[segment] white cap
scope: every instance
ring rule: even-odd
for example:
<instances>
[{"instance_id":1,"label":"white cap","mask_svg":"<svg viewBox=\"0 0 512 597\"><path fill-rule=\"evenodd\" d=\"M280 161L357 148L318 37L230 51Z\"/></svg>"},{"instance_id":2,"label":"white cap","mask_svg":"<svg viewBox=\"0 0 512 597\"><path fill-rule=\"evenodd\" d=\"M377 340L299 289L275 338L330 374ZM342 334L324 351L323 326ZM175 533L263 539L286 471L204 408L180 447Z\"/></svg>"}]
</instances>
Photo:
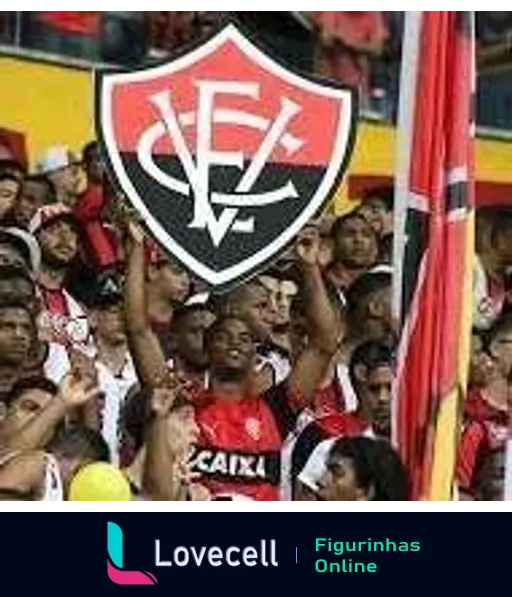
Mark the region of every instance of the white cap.
<instances>
[{"instance_id":1,"label":"white cap","mask_svg":"<svg viewBox=\"0 0 512 597\"><path fill-rule=\"evenodd\" d=\"M67 146L54 146L47 150L38 164L37 169L41 174L47 174L67 167L78 162L78 160L68 148Z\"/></svg>"},{"instance_id":2,"label":"white cap","mask_svg":"<svg viewBox=\"0 0 512 597\"><path fill-rule=\"evenodd\" d=\"M206 292L202 293L200 293L192 295L186 302L186 306L197 305L203 305L207 303L210 297L210 293Z\"/></svg>"},{"instance_id":3,"label":"white cap","mask_svg":"<svg viewBox=\"0 0 512 597\"><path fill-rule=\"evenodd\" d=\"M32 235L36 235L40 229L58 219L68 219L76 224L76 220L71 209L62 203L53 203L51 204L41 206L36 212L29 223L28 227L29 231Z\"/></svg>"},{"instance_id":4,"label":"white cap","mask_svg":"<svg viewBox=\"0 0 512 597\"><path fill-rule=\"evenodd\" d=\"M24 244L30 257L30 268L33 275L37 275L39 273L41 261L41 251L38 242L32 234L22 229L13 227L6 228L0 228L0 234L13 238Z\"/></svg>"}]
</instances>

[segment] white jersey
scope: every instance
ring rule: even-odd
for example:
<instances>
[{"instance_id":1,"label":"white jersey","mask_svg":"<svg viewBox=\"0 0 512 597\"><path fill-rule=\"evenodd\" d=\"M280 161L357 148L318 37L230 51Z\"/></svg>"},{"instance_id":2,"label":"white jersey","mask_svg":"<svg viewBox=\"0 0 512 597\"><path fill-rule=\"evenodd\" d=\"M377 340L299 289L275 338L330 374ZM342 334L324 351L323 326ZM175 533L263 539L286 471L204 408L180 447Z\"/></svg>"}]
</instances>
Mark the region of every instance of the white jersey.
<instances>
[{"instance_id":1,"label":"white jersey","mask_svg":"<svg viewBox=\"0 0 512 597\"><path fill-rule=\"evenodd\" d=\"M296 444L297 440L306 427L312 422L318 419L320 415L315 413L307 407L299 416L297 420L295 429L288 435L283 444L281 451L281 468L280 501L291 501L293 490L292 485L290 481L292 468L292 457ZM344 405L344 411L348 413L356 412L358 407L358 399L349 377L348 367L344 364L339 363L336 367L335 372L336 380L340 387L343 395Z\"/></svg>"},{"instance_id":2,"label":"white jersey","mask_svg":"<svg viewBox=\"0 0 512 597\"><path fill-rule=\"evenodd\" d=\"M345 411L349 413L358 411L358 400L349 375L349 369L347 365L343 363L338 363L336 366L335 374L343 395Z\"/></svg>"},{"instance_id":3,"label":"white jersey","mask_svg":"<svg viewBox=\"0 0 512 597\"><path fill-rule=\"evenodd\" d=\"M45 340L62 344L87 345L90 341L90 329L87 314L85 310L64 288L56 291L50 291L39 285L38 290L38 296L42 304L42 309L38 319L39 329L44 330ZM50 297L54 295L60 296L60 300L55 303Z\"/></svg>"},{"instance_id":4,"label":"white jersey","mask_svg":"<svg viewBox=\"0 0 512 597\"><path fill-rule=\"evenodd\" d=\"M287 379L291 372L291 364L289 359L280 352L273 350L263 355L257 355L255 370L257 372L261 371L264 367L269 366L272 368L274 386L279 385Z\"/></svg>"},{"instance_id":5,"label":"white jersey","mask_svg":"<svg viewBox=\"0 0 512 597\"><path fill-rule=\"evenodd\" d=\"M43 368L45 377L53 382L57 385L59 385L65 376L70 372L71 366L67 350L63 345L52 342L48 343L48 353Z\"/></svg>"},{"instance_id":6,"label":"white jersey","mask_svg":"<svg viewBox=\"0 0 512 597\"><path fill-rule=\"evenodd\" d=\"M59 465L55 457L50 454L45 454L45 466L43 492L41 501L64 501L64 492L62 478Z\"/></svg>"},{"instance_id":7,"label":"white jersey","mask_svg":"<svg viewBox=\"0 0 512 597\"><path fill-rule=\"evenodd\" d=\"M101 433L109 447L111 460L112 464L119 465L119 456L121 433L121 422L122 410L129 389L137 383L137 378L134 366L131 357L127 355L125 365L122 370L118 375L114 375L109 368L100 362L96 362L96 369L98 373L99 388L103 396L102 409L100 413L101 429Z\"/></svg>"},{"instance_id":8,"label":"white jersey","mask_svg":"<svg viewBox=\"0 0 512 597\"><path fill-rule=\"evenodd\" d=\"M109 446L111 461L116 466L119 462L121 428L120 424L123 406L128 392L132 386L138 382L133 361L127 352L125 365L119 375L114 375L106 365L96 360L95 365L98 377L98 385L102 398L100 417L100 432ZM48 356L44 366L44 370L46 377L55 383L60 384L65 375L69 373L71 369L70 361L66 348L62 345L50 343Z\"/></svg>"}]
</instances>

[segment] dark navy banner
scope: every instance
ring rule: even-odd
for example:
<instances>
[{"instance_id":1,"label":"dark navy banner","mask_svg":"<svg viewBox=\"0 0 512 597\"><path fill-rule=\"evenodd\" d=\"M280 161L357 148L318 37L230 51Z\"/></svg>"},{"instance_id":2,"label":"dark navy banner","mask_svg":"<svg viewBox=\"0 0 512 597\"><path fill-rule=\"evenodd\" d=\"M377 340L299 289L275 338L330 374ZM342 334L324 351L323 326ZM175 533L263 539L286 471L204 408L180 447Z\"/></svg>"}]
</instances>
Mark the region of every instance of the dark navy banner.
<instances>
[{"instance_id":1,"label":"dark navy banner","mask_svg":"<svg viewBox=\"0 0 512 597\"><path fill-rule=\"evenodd\" d=\"M1 516L0 560L2 564L3 594L29 595L37 592L70 597L110 595L214 595L239 597L285 595L317 595L325 590L337 595L363 591L365 595L437 596L452 593L471 595L489 586L490 579L499 579L508 568L509 556L507 520L512 521L511 514L375 513L208 514L204 513L107 514L97 513L28 515L8 513Z\"/></svg>"}]
</instances>

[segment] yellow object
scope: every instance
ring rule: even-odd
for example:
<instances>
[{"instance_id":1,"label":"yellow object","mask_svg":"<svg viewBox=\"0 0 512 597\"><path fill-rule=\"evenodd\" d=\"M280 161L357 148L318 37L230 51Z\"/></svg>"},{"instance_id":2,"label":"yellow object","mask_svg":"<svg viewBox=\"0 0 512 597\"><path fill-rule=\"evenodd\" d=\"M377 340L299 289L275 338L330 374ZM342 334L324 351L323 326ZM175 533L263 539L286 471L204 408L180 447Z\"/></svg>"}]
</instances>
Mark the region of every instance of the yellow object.
<instances>
[{"instance_id":1,"label":"yellow object","mask_svg":"<svg viewBox=\"0 0 512 597\"><path fill-rule=\"evenodd\" d=\"M27 150L32 169L44 152L50 147L56 145L66 145L75 153L80 155L83 146L94 138L94 117L93 76L91 70L74 68L15 57L0 56L0 126L20 132L26 136Z\"/></svg>"},{"instance_id":2,"label":"yellow object","mask_svg":"<svg viewBox=\"0 0 512 597\"><path fill-rule=\"evenodd\" d=\"M453 499L453 472L456 468L458 436L461 426L462 405L464 397L464 391L467 387L471 352L471 334L473 303L473 269L475 257L474 251L475 241L474 235L475 225L475 216L473 211L467 219L463 286L460 290L462 298L460 318L458 369L456 375L456 387L446 396L442 400L436 423L433 460L429 500L434 501L447 501Z\"/></svg>"},{"instance_id":3,"label":"yellow object","mask_svg":"<svg viewBox=\"0 0 512 597\"><path fill-rule=\"evenodd\" d=\"M69 492L69 501L131 501L131 491L128 481L120 470L112 465L102 462L98 462L86 466L79 471L72 479Z\"/></svg>"}]
</instances>

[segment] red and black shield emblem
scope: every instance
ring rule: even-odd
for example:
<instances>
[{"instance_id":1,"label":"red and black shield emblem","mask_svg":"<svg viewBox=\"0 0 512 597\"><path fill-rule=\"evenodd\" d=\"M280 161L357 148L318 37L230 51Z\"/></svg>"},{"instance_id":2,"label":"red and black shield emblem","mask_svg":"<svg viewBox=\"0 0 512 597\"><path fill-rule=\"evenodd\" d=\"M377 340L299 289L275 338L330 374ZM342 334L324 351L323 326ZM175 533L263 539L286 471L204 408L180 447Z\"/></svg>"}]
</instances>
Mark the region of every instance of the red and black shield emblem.
<instances>
[{"instance_id":1,"label":"red and black shield emblem","mask_svg":"<svg viewBox=\"0 0 512 597\"><path fill-rule=\"evenodd\" d=\"M211 287L225 288L240 282L261 269L291 242L304 225L324 206L337 186L350 156L355 134L356 99L351 90L302 76L286 68L269 56L231 23L195 48L163 65L122 73L103 73L98 77L97 114L98 133L116 179L126 195L140 213L148 229L164 248Z\"/></svg>"}]
</instances>

